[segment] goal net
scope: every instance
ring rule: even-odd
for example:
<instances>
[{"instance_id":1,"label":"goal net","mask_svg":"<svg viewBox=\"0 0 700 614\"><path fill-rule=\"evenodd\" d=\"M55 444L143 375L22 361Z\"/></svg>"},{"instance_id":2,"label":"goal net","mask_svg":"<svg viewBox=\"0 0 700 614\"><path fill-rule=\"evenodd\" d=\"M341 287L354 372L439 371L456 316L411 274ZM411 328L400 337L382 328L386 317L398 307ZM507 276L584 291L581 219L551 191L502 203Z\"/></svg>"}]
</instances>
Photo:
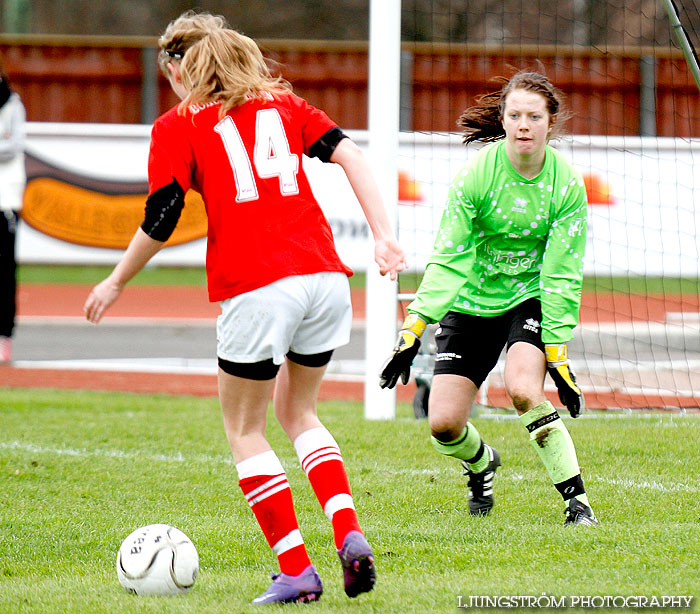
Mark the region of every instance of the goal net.
<instances>
[{"instance_id":1,"label":"goal net","mask_svg":"<svg viewBox=\"0 0 700 614\"><path fill-rule=\"evenodd\" d=\"M399 161L399 239L408 253L411 270L399 278L399 293L404 308L420 282L435 236L450 183L458 170L481 146L463 147L455 120L480 95L501 88L492 78L507 77L522 69L544 72L565 95L572 114L564 137L551 143L583 173L589 200L589 220L580 322L569 345L569 356L590 408L700 408L700 95L688 49L699 48L700 13L698 0L659 1L585 0L542 1L402 0L401 95ZM509 406L503 383L503 356L480 391L480 402L493 406ZM418 388L431 382L431 342L415 363ZM682 29L673 25L669 17L669 4L675 11ZM545 384L548 395L559 406L550 378ZM687 36L685 49L678 35Z\"/></svg>"}]
</instances>

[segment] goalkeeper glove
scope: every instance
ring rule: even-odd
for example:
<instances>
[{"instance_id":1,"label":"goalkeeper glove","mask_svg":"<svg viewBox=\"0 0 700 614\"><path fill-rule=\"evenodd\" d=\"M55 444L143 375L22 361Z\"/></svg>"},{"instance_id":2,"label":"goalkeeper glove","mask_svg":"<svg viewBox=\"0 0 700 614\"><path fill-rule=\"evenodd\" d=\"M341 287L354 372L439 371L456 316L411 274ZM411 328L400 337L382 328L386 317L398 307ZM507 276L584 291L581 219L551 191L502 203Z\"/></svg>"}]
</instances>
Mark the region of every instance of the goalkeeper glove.
<instances>
[{"instance_id":1,"label":"goalkeeper glove","mask_svg":"<svg viewBox=\"0 0 700 614\"><path fill-rule=\"evenodd\" d=\"M394 388L400 376L404 385L408 383L411 365L420 347L420 338L427 325L426 321L416 314L411 313L406 318L399 333L397 342L392 355L386 362L380 375L380 388Z\"/></svg>"},{"instance_id":2,"label":"goalkeeper glove","mask_svg":"<svg viewBox=\"0 0 700 614\"><path fill-rule=\"evenodd\" d=\"M574 418L578 417L585 407L583 393L576 383L576 379L569 365L567 353L567 344L545 344L545 354L547 362L547 369L557 388L560 401L566 406L571 416Z\"/></svg>"}]
</instances>

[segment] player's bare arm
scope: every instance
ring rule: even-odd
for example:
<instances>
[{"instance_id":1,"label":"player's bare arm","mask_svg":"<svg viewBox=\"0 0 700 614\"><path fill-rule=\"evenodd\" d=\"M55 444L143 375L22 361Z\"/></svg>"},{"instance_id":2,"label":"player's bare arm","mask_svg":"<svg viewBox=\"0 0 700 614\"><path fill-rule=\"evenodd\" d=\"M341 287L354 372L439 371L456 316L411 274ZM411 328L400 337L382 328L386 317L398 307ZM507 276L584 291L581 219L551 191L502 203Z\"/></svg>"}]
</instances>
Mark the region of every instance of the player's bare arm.
<instances>
[{"instance_id":1,"label":"player's bare arm","mask_svg":"<svg viewBox=\"0 0 700 614\"><path fill-rule=\"evenodd\" d=\"M118 299L126 283L134 277L163 246L164 242L153 239L140 228L138 228L123 257L109 276L93 288L86 301L83 309L87 320L95 324L99 322L108 308Z\"/></svg>"}]
</instances>

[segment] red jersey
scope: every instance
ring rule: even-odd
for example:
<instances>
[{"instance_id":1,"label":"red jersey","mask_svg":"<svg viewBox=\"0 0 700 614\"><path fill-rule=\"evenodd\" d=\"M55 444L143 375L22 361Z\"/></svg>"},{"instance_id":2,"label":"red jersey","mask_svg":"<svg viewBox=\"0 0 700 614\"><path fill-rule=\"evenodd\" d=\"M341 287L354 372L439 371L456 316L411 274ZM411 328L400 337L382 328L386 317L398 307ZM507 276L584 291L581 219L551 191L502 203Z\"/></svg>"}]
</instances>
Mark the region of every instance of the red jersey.
<instances>
[{"instance_id":1,"label":"red jersey","mask_svg":"<svg viewBox=\"0 0 700 614\"><path fill-rule=\"evenodd\" d=\"M331 229L312 192L302 166L302 154L308 154L311 146L336 125L327 115L291 93L281 93L249 101L228 111L224 118L219 117L220 105L216 103L190 107L185 115L178 115L176 106L157 119L152 129L149 160L149 194L175 181L185 192L191 187L202 195L208 215L208 228L206 266L210 302L219 301L269 284L284 277L321 272L343 272L349 276L353 272L342 263L336 251Z\"/></svg>"}]
</instances>

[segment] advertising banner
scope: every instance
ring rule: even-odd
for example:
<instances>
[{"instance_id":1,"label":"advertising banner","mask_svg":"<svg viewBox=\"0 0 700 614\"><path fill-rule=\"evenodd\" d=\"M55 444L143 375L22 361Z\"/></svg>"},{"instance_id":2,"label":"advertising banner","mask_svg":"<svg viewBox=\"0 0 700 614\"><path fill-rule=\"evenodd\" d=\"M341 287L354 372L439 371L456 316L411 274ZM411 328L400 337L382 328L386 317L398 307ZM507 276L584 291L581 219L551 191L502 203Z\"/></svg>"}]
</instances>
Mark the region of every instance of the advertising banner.
<instances>
[{"instance_id":1,"label":"advertising banner","mask_svg":"<svg viewBox=\"0 0 700 614\"><path fill-rule=\"evenodd\" d=\"M23 263L115 264L142 219L147 191L147 166L150 126L29 123L27 153L28 182L18 239L18 260ZM574 136L553 143L583 174L589 199L589 223L585 273L603 275L656 275L697 277L700 273L700 140L652 138ZM459 169L479 148L463 148L459 135L438 133L401 133L399 155L399 237L413 270L422 271L430 253L450 182ZM332 228L341 258L356 271L364 271L368 264L370 234L361 209L340 166L305 158L303 163L316 196ZM201 197L190 190L178 227L166 246L153 260L154 265L204 266L207 220ZM367 149L368 133L348 131L361 148Z\"/></svg>"}]
</instances>

